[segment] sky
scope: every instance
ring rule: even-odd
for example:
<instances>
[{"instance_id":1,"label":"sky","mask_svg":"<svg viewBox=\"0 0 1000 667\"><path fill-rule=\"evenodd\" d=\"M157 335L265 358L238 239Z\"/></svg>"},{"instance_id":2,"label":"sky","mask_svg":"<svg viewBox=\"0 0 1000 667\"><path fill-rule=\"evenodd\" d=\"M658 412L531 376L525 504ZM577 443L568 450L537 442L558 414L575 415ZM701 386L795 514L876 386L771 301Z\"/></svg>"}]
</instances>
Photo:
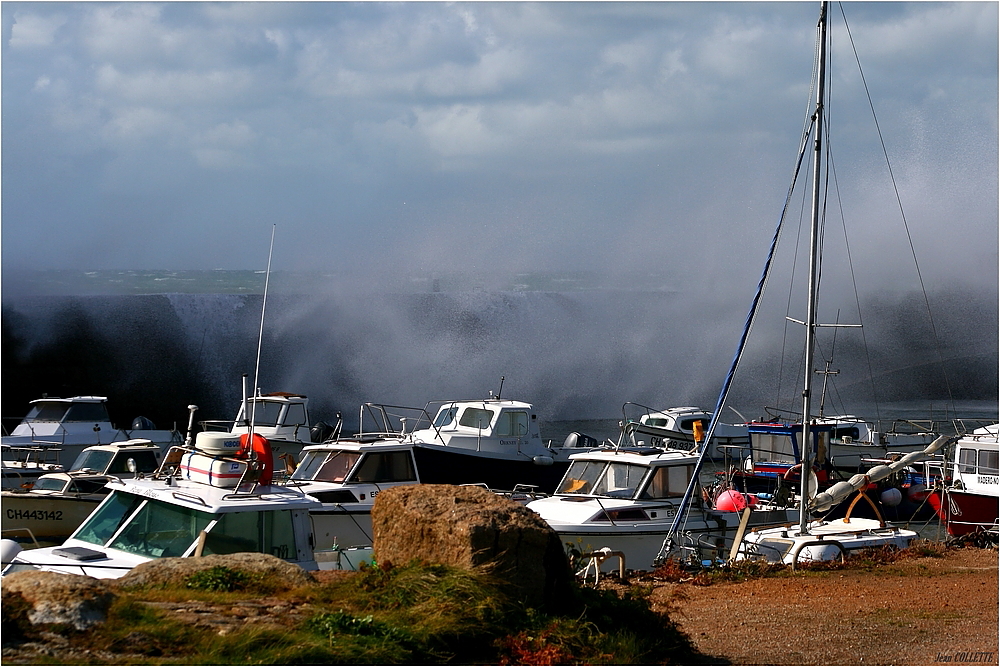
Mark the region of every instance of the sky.
<instances>
[{"instance_id":1,"label":"sky","mask_svg":"<svg viewBox=\"0 0 1000 667\"><path fill-rule=\"evenodd\" d=\"M808 103L819 3L616 2L610 3L262 2L3 3L2 14L2 260L5 273L25 269L262 269L275 226L274 267L291 271L340 270L369 279L457 271L486 275L548 271L660 271L716 288L735 278L755 280L785 196ZM912 251L924 258L924 281L997 291L998 3L850 3L833 6L833 95L831 131L841 204L852 223L852 259L887 286ZM880 140L888 151L907 227L900 236L896 193L886 177ZM878 117L881 141L872 121L865 84ZM865 74L861 84L850 39Z\"/></svg>"}]
</instances>

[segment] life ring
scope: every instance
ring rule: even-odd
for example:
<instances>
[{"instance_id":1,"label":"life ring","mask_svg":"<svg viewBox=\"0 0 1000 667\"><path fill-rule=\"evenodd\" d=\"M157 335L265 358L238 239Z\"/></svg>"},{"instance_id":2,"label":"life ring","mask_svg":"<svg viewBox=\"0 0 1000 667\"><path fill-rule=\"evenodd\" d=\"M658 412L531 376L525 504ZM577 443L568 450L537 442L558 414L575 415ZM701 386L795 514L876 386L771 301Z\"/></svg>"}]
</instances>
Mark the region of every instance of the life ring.
<instances>
[{"instance_id":1,"label":"life ring","mask_svg":"<svg viewBox=\"0 0 1000 667\"><path fill-rule=\"evenodd\" d=\"M257 480L260 485L271 485L273 477L273 454L268 440L259 434L241 434L240 439L240 448L236 455L237 459L254 460L261 466L259 479Z\"/></svg>"}]
</instances>

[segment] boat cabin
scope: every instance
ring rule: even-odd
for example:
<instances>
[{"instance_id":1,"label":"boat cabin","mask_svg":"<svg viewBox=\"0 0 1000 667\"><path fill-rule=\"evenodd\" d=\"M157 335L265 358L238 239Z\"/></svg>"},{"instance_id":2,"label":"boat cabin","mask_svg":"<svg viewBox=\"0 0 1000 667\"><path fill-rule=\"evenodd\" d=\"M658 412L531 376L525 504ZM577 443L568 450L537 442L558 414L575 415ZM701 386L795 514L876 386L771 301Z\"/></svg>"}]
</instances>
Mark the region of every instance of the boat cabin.
<instances>
[{"instance_id":1,"label":"boat cabin","mask_svg":"<svg viewBox=\"0 0 1000 667\"><path fill-rule=\"evenodd\" d=\"M136 473L154 473L160 464L160 447L146 439L135 439L118 443L88 447L79 456L67 472L84 471L91 473L107 475L130 475Z\"/></svg>"},{"instance_id":2,"label":"boat cabin","mask_svg":"<svg viewBox=\"0 0 1000 667\"><path fill-rule=\"evenodd\" d=\"M412 431L412 439L426 443L486 451L524 452L530 455L540 455L549 453L542 443L537 418L530 403L507 400L490 399L475 401L454 401L445 403L439 407L430 427Z\"/></svg>"},{"instance_id":3,"label":"boat cabin","mask_svg":"<svg viewBox=\"0 0 1000 667\"><path fill-rule=\"evenodd\" d=\"M998 424L993 426L977 429L973 433L962 438L956 444L953 474L953 480L960 483L965 490L1000 496L1000 447L998 435Z\"/></svg>"},{"instance_id":4,"label":"boat cabin","mask_svg":"<svg viewBox=\"0 0 1000 667\"><path fill-rule=\"evenodd\" d=\"M402 443L376 444L360 444L342 443L337 445L314 445L303 448L303 458L291 476L292 482L300 486L309 482L306 492L324 502L353 503L373 500L380 491L393 486L420 483L411 447Z\"/></svg>"},{"instance_id":5,"label":"boat cabin","mask_svg":"<svg viewBox=\"0 0 1000 667\"><path fill-rule=\"evenodd\" d=\"M304 395L285 392L273 392L252 397L243 402L232 425L232 433L246 428L253 419L255 432L271 440L303 441L307 442L311 441L311 428L307 406L308 398Z\"/></svg>"},{"instance_id":6,"label":"boat cabin","mask_svg":"<svg viewBox=\"0 0 1000 667\"><path fill-rule=\"evenodd\" d=\"M111 441L117 433L111 422L106 403L108 398L96 396L77 396L69 398L44 398L31 401L28 413L11 433L11 437L32 439L36 442L57 445L62 444L74 435L83 435L90 439L99 441L101 431L107 434L104 440Z\"/></svg>"},{"instance_id":7,"label":"boat cabin","mask_svg":"<svg viewBox=\"0 0 1000 667\"><path fill-rule=\"evenodd\" d=\"M307 569L318 569L313 550L314 540L309 511L321 507L319 501L294 488L259 482L267 473L267 466L258 458L235 459L226 452L219 453L174 446L154 475L137 479L108 478L108 495L60 547L20 551L3 573L32 568L105 578L120 577L138 564L156 558L254 552L271 554ZM243 470L236 481L215 474L216 468L229 470L232 465ZM254 455L268 444L260 437L252 443Z\"/></svg>"}]
</instances>

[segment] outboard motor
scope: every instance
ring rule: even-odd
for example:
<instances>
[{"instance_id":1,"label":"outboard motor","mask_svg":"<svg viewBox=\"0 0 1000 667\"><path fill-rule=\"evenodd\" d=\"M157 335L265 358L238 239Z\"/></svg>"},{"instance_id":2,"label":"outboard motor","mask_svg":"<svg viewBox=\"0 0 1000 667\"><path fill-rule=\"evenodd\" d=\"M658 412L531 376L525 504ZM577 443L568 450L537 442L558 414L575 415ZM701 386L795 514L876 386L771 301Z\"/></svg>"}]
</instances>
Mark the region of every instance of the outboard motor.
<instances>
[{"instance_id":1,"label":"outboard motor","mask_svg":"<svg viewBox=\"0 0 1000 667\"><path fill-rule=\"evenodd\" d=\"M143 416L138 416L132 421L131 430L155 430L156 428L155 424L149 419Z\"/></svg>"},{"instance_id":2,"label":"outboard motor","mask_svg":"<svg viewBox=\"0 0 1000 667\"><path fill-rule=\"evenodd\" d=\"M334 432L334 427L323 421L317 421L310 429L310 439L312 443L322 443L328 440Z\"/></svg>"},{"instance_id":3,"label":"outboard motor","mask_svg":"<svg viewBox=\"0 0 1000 667\"><path fill-rule=\"evenodd\" d=\"M600 443L593 437L577 432L571 432L566 438L563 444L563 448L575 448L594 449L599 447Z\"/></svg>"}]
</instances>

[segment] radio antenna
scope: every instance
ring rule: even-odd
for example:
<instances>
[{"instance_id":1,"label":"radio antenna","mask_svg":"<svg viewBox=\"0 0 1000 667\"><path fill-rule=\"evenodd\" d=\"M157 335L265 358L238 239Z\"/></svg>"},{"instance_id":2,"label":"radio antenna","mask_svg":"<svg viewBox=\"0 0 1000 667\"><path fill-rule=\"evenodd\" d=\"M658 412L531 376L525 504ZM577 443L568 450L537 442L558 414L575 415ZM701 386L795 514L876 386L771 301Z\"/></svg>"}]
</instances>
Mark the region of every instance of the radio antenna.
<instances>
[{"instance_id":1,"label":"radio antenna","mask_svg":"<svg viewBox=\"0 0 1000 667\"><path fill-rule=\"evenodd\" d=\"M255 369L255 377L252 389L253 398L255 399L259 388L259 376L260 362L266 305L268 291L271 262L276 225L272 225L272 232L265 276L265 283L263 296L260 326ZM256 400L251 400L251 416L249 426L251 436L254 432L255 416L257 402Z\"/></svg>"}]
</instances>

